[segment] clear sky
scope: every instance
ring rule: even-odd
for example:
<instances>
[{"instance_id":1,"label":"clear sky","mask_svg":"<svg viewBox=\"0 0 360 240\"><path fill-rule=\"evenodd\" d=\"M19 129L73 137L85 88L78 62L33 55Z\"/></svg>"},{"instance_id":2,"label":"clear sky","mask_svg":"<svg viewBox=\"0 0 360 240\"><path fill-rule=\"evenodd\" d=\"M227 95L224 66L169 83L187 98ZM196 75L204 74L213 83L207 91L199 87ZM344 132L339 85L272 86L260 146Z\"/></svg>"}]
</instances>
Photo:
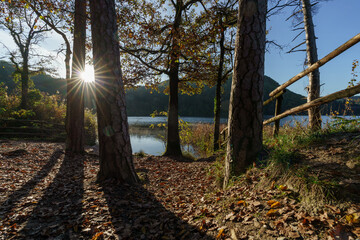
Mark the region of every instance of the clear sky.
<instances>
[{"instance_id":1,"label":"clear sky","mask_svg":"<svg viewBox=\"0 0 360 240\"><path fill-rule=\"evenodd\" d=\"M320 3L318 13L314 15L315 33L318 38L317 40L318 56L320 59L345 42L360 32L360 0L332 0ZM291 31L291 21L284 21L290 15L290 11L282 11L284 13L271 17L267 24L267 29L270 30L267 36L268 40L273 40L286 47L282 51L273 47L266 53L265 64L265 74L282 84L300 72L304 69L305 52L301 52L289 54L285 53L295 45L290 41L298 34ZM321 87L321 95L323 96L334 92L346 88L351 77L351 70L353 59L360 59L360 43L359 43L322 67L320 69L321 84L325 84ZM53 50L58 49L60 44L64 41L56 34L52 34L40 47L43 52L50 51L54 54ZM305 87L308 85L308 78L304 77L296 83L289 87L289 89L299 94L306 95ZM10 48L14 45L11 38L4 32L0 30L0 40ZM59 58L58 63L60 76L64 77L65 73L63 60ZM0 57L4 55L4 48L0 48ZM299 37L297 43L299 43L301 39L305 39L305 35ZM265 100L268 97L264 96Z\"/></svg>"},{"instance_id":2,"label":"clear sky","mask_svg":"<svg viewBox=\"0 0 360 240\"><path fill-rule=\"evenodd\" d=\"M318 58L322 58L335 49L360 32L360 0L332 0L319 3L319 10L317 14L313 16L315 27L315 32L317 38ZM300 52L288 54L286 52L296 45L290 41L296 36L296 33L291 31L291 21L284 21L291 13L284 11L281 15L273 16L267 24L267 29L269 29L268 40L274 40L283 45L291 44L282 51L272 48L266 53L265 62L265 74L282 84L300 72L304 69L305 52ZM351 77L351 70L353 59L360 59L360 42L339 56L320 68L320 74L321 84L325 84L321 88L321 95L323 96L334 92L346 88ZM308 78L304 77L296 83L289 87L289 89L303 95L308 94L304 89L308 84ZM297 43L301 43L300 40L305 39L305 35L298 38Z\"/></svg>"}]
</instances>

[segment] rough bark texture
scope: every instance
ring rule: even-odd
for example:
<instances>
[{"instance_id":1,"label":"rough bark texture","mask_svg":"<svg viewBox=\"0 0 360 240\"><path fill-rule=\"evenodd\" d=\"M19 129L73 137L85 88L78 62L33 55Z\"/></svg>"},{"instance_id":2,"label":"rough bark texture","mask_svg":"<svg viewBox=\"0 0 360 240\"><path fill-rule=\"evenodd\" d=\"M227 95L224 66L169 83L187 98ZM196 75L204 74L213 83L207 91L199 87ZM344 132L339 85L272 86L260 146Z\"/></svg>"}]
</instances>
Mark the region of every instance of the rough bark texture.
<instances>
[{"instance_id":1,"label":"rough bark texture","mask_svg":"<svg viewBox=\"0 0 360 240\"><path fill-rule=\"evenodd\" d=\"M266 21L267 0L239 0L239 6L237 32L235 48L235 60L231 91L229 111L227 153L225 163L225 170L224 187L226 187L231 176L240 174L245 172L246 168L256 160L262 148L262 109L264 70L265 37Z\"/></svg>"},{"instance_id":2,"label":"rough bark texture","mask_svg":"<svg viewBox=\"0 0 360 240\"><path fill-rule=\"evenodd\" d=\"M167 140L166 149L164 155L169 156L182 156L180 141L179 133L178 114L178 93L179 73L179 69L180 47L179 49L180 38L179 27L181 22L182 14L182 10L183 4L182 0L177 0L176 14L175 19L173 25L173 35L171 48L170 60L169 83L170 87L169 96L168 117Z\"/></svg>"},{"instance_id":3,"label":"rough bark texture","mask_svg":"<svg viewBox=\"0 0 360 240\"><path fill-rule=\"evenodd\" d=\"M84 85L80 75L85 68L85 52L86 30L86 0L75 0L75 11L74 34L73 56L72 65L72 75L67 85L67 112L68 116L66 118L66 128L67 132L66 149L68 152L80 154L84 152L84 95L83 97Z\"/></svg>"},{"instance_id":4,"label":"rough bark texture","mask_svg":"<svg viewBox=\"0 0 360 240\"><path fill-rule=\"evenodd\" d=\"M124 87L121 70L119 47L117 31L115 5L114 0L90 0L93 51L93 55L95 71L96 99L98 126L99 144L100 170L98 174L98 180L102 180L111 178L116 179L121 182L134 183L139 181L134 169L127 117Z\"/></svg>"},{"instance_id":5,"label":"rough bark texture","mask_svg":"<svg viewBox=\"0 0 360 240\"><path fill-rule=\"evenodd\" d=\"M220 140L219 142L220 134L220 122L221 102L221 90L223 74L223 70L225 51L224 43L225 39L225 32L222 28L219 45L220 49L220 58L218 71L217 78L216 90L214 104L214 151L218 150L220 146ZM222 20L220 20L220 26L222 26Z\"/></svg>"},{"instance_id":6,"label":"rough bark texture","mask_svg":"<svg viewBox=\"0 0 360 240\"><path fill-rule=\"evenodd\" d=\"M310 66L319 60L318 59L316 44L316 39L312 17L310 0L302 0L303 13L304 17L304 26L306 37L307 54L307 58L308 66ZM308 74L309 80L308 92L308 96L307 100L310 102L320 97L320 74L319 69L317 69ZM321 122L322 124L320 107L315 107L308 110L309 120L309 124L312 129L321 129Z\"/></svg>"}]
</instances>

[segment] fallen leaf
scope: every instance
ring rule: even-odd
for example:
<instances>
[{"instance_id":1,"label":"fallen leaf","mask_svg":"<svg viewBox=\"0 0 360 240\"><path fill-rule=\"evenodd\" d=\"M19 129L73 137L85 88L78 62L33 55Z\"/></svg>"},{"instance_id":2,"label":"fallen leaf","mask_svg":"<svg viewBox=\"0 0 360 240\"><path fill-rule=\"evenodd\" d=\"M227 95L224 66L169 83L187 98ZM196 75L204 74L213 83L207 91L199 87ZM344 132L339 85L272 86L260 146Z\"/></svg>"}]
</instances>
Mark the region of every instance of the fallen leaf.
<instances>
[{"instance_id":1,"label":"fallen leaf","mask_svg":"<svg viewBox=\"0 0 360 240\"><path fill-rule=\"evenodd\" d=\"M216 239L219 239L223 237L224 235L223 231L224 233L224 228L223 228L221 229L220 229L216 237Z\"/></svg>"},{"instance_id":2,"label":"fallen leaf","mask_svg":"<svg viewBox=\"0 0 360 240\"><path fill-rule=\"evenodd\" d=\"M270 216L268 217L274 216L278 214L278 209L270 209L266 214L266 216Z\"/></svg>"},{"instance_id":3,"label":"fallen leaf","mask_svg":"<svg viewBox=\"0 0 360 240\"><path fill-rule=\"evenodd\" d=\"M360 221L359 217L360 215L359 213L354 213L352 214L346 215L345 219L346 217L346 219L350 224L359 223Z\"/></svg>"},{"instance_id":4,"label":"fallen leaf","mask_svg":"<svg viewBox=\"0 0 360 240\"><path fill-rule=\"evenodd\" d=\"M266 202L268 203L267 204L270 206L276 202L278 201L274 200L270 200Z\"/></svg>"},{"instance_id":5,"label":"fallen leaf","mask_svg":"<svg viewBox=\"0 0 360 240\"><path fill-rule=\"evenodd\" d=\"M281 203L276 201L275 203L274 201L273 205L272 203L270 207L273 208L279 208L281 205Z\"/></svg>"}]
</instances>

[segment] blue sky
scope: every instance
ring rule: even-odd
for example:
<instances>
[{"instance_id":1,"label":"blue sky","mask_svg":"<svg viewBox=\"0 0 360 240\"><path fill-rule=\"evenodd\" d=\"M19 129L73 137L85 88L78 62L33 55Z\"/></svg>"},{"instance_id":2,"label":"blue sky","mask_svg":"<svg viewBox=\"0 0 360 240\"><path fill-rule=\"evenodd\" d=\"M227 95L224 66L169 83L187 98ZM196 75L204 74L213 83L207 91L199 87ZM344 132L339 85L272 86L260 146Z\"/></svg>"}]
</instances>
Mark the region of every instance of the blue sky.
<instances>
[{"instance_id":1,"label":"blue sky","mask_svg":"<svg viewBox=\"0 0 360 240\"><path fill-rule=\"evenodd\" d=\"M313 16L315 27L315 32L317 38L318 57L320 59L360 32L360 0L329 0L331 1L319 3L319 10L317 14ZM270 40L274 40L282 45L286 45L290 43L289 47L285 47L284 52L272 47L265 57L265 74L282 84L300 72L304 69L305 52L300 52L288 54L285 52L291 49L291 46L296 46L290 41L297 35L291 29L291 21L284 21L291 14L285 10L282 14L271 17L270 21L267 23L267 27L270 31L267 37ZM321 88L321 97L334 92L346 88L351 77L351 70L353 59L360 59L360 42L339 56L320 68L320 72L321 84L325 84ZM308 84L308 78L304 77L296 83L289 87L290 90L303 95L307 94L304 89ZM298 38L297 43L302 42L299 40L306 39L304 35Z\"/></svg>"}]
</instances>

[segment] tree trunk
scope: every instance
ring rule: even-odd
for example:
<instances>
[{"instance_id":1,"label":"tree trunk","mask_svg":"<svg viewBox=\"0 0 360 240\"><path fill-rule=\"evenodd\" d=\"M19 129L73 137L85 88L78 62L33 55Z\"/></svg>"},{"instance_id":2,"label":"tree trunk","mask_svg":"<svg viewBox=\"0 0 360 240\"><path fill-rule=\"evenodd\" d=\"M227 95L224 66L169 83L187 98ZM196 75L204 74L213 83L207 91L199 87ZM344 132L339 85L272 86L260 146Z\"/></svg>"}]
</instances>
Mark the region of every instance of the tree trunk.
<instances>
[{"instance_id":1,"label":"tree trunk","mask_svg":"<svg viewBox=\"0 0 360 240\"><path fill-rule=\"evenodd\" d=\"M28 107L28 98L29 80L29 71L28 60L26 59L24 59L23 64L23 68L21 71L21 102L20 107L23 109L27 109Z\"/></svg>"},{"instance_id":2,"label":"tree trunk","mask_svg":"<svg viewBox=\"0 0 360 240\"><path fill-rule=\"evenodd\" d=\"M85 69L85 52L86 30L86 0L76 0L75 3L74 38L72 68L72 75L69 83L67 87L68 88L67 99L68 116L66 117L67 123L67 134L66 149L68 152L80 154L84 152L84 98L83 93L84 89L84 85L80 75Z\"/></svg>"},{"instance_id":3,"label":"tree trunk","mask_svg":"<svg viewBox=\"0 0 360 240\"><path fill-rule=\"evenodd\" d=\"M257 158L262 148L262 106L263 92L264 70L265 37L266 21L267 0L239 0L239 6L235 52L235 59L230 101L229 110L227 153L225 163L225 168L224 187L226 187L231 176L240 174L246 171L247 167L253 163Z\"/></svg>"},{"instance_id":4,"label":"tree trunk","mask_svg":"<svg viewBox=\"0 0 360 240\"><path fill-rule=\"evenodd\" d=\"M95 73L96 103L97 111L99 144L100 170L98 174L98 180L100 181L111 178L116 179L121 182L134 183L138 182L138 178L134 168L127 117L124 87L121 70L119 46L117 34L117 28L115 6L114 0L90 0L92 40L93 46L93 54Z\"/></svg>"},{"instance_id":5,"label":"tree trunk","mask_svg":"<svg viewBox=\"0 0 360 240\"><path fill-rule=\"evenodd\" d=\"M307 54L307 59L308 67L318 61L317 51L316 44L316 40L313 21L312 19L311 6L310 0L302 0L302 7L304 18L304 27L306 36ZM320 76L319 69L317 69L312 72L308 74L309 80L308 92L308 96L307 100L310 102L320 97ZM309 124L311 128L315 130L317 129L321 129L321 123L322 123L320 107L315 107L308 110L309 120Z\"/></svg>"},{"instance_id":6,"label":"tree trunk","mask_svg":"<svg viewBox=\"0 0 360 240\"><path fill-rule=\"evenodd\" d=\"M225 37L225 29L222 28L221 31L220 44L219 42L220 50L220 58L218 72L217 77L216 90L214 104L214 143L213 141L214 147L214 151L218 150L220 146L220 140L219 142L220 134L220 123L221 103L221 88L222 84L224 59L225 51L224 43ZM220 20L220 26L222 26L222 20Z\"/></svg>"},{"instance_id":7,"label":"tree trunk","mask_svg":"<svg viewBox=\"0 0 360 240\"><path fill-rule=\"evenodd\" d=\"M168 119L167 137L167 141L166 148L164 155L167 156L182 156L180 141L179 133L178 114L178 94L179 72L180 44L180 36L179 27L181 22L182 6L182 0L177 0L176 13L175 19L173 25L173 34L170 57L170 64L169 85L170 89L169 94Z\"/></svg>"}]
</instances>

